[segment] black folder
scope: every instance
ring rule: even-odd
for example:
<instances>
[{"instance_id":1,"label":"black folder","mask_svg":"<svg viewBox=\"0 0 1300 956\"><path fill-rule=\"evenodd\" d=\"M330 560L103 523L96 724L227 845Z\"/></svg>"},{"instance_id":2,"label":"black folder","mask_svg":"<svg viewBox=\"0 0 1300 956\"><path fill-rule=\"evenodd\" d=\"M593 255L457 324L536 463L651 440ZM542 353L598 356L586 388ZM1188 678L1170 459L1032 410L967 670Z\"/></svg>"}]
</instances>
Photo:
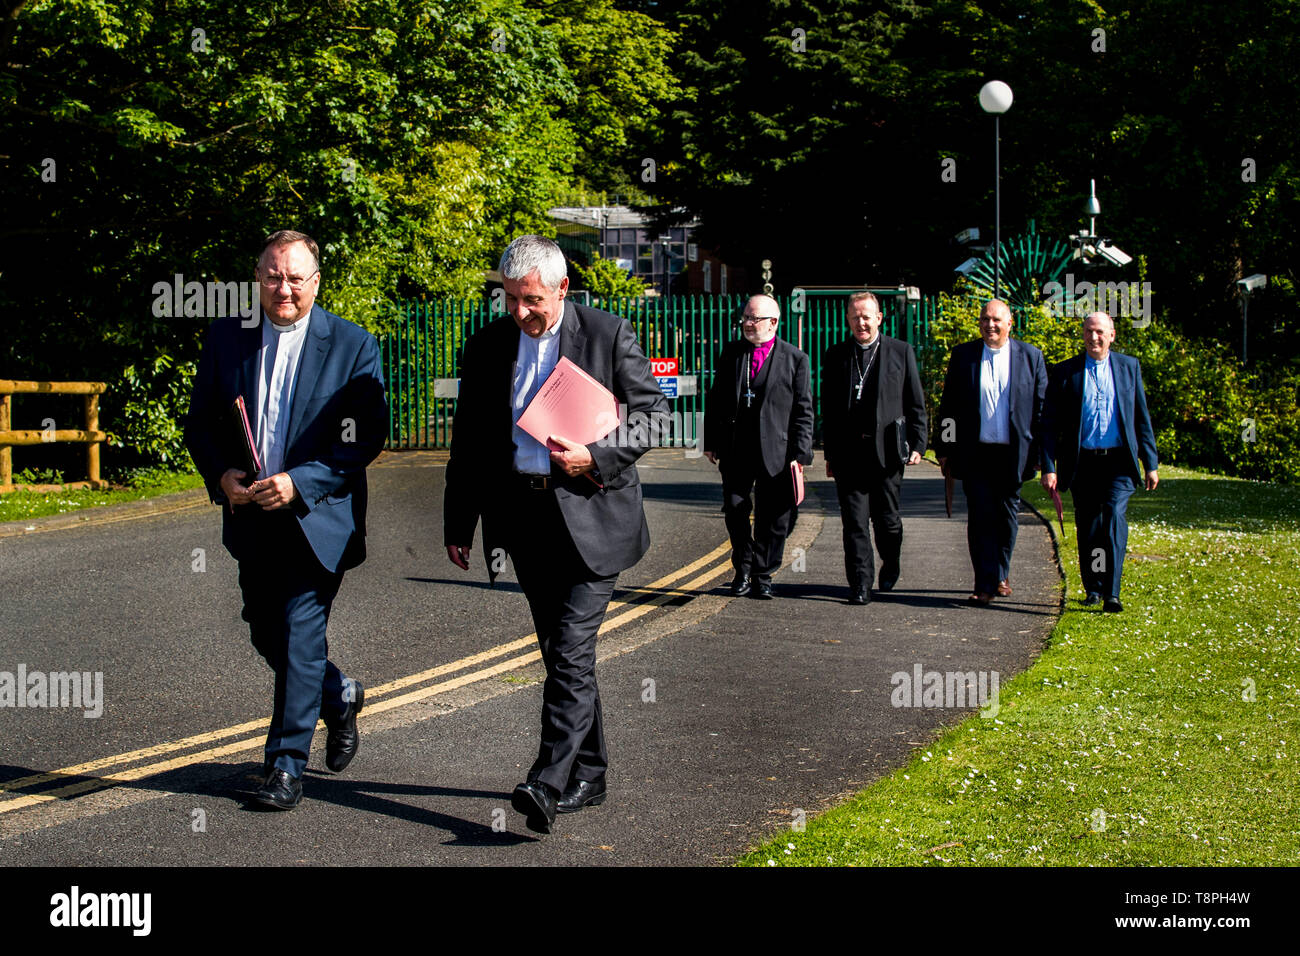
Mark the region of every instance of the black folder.
<instances>
[{"instance_id":1,"label":"black folder","mask_svg":"<svg viewBox=\"0 0 1300 956\"><path fill-rule=\"evenodd\" d=\"M249 483L261 472L262 464L257 452L256 442L251 429L246 406L242 394L235 399L231 408L232 426L236 436L235 447L239 456L236 465L246 471Z\"/></svg>"}]
</instances>

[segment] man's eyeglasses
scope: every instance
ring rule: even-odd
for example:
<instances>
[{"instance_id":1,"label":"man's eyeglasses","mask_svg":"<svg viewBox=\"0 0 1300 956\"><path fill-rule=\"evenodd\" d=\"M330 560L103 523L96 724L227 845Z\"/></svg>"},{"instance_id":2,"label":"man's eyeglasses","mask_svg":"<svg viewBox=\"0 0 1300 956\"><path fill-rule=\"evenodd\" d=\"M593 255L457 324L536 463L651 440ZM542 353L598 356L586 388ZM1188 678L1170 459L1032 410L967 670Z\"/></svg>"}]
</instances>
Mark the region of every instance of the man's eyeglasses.
<instances>
[{"instance_id":1,"label":"man's eyeglasses","mask_svg":"<svg viewBox=\"0 0 1300 956\"><path fill-rule=\"evenodd\" d=\"M272 273L260 277L260 281L263 286L269 289L277 289L282 282L287 282L292 290L297 291L301 289L305 283L315 276L319 270L317 270L308 276L302 278L291 276L284 276Z\"/></svg>"},{"instance_id":2,"label":"man's eyeglasses","mask_svg":"<svg viewBox=\"0 0 1300 956\"><path fill-rule=\"evenodd\" d=\"M755 326L761 323L769 321L775 321L779 318L775 316L767 317L757 317L743 316L737 320L737 325L741 326L748 325Z\"/></svg>"}]
</instances>

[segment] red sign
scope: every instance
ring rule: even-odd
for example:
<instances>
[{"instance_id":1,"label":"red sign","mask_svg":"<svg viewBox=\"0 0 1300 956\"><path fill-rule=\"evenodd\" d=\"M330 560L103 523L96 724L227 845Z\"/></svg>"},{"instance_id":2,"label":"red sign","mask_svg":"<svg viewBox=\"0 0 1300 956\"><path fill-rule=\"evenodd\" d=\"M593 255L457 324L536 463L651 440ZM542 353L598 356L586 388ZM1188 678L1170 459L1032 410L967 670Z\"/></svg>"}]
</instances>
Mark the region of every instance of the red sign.
<instances>
[{"instance_id":1,"label":"red sign","mask_svg":"<svg viewBox=\"0 0 1300 956\"><path fill-rule=\"evenodd\" d=\"M677 358L650 358L649 360L653 376L673 376L678 375L679 361Z\"/></svg>"}]
</instances>

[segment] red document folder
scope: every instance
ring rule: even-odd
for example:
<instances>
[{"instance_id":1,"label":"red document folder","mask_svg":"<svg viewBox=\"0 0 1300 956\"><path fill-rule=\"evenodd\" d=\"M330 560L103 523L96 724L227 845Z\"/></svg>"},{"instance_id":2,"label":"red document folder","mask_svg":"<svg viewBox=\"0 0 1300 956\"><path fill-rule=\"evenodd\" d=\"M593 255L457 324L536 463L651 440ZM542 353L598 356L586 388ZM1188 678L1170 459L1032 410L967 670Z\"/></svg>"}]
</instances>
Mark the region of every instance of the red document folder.
<instances>
[{"instance_id":1,"label":"red document folder","mask_svg":"<svg viewBox=\"0 0 1300 956\"><path fill-rule=\"evenodd\" d=\"M257 451L256 442L251 429L244 398L240 395L235 398L232 408L232 417L242 455L239 463L250 479L254 478L261 470L262 466Z\"/></svg>"},{"instance_id":2,"label":"red document folder","mask_svg":"<svg viewBox=\"0 0 1300 956\"><path fill-rule=\"evenodd\" d=\"M794 496L794 502L797 507L805 499L805 492L804 479L802 467L798 462L793 462L790 467Z\"/></svg>"},{"instance_id":3,"label":"red document folder","mask_svg":"<svg viewBox=\"0 0 1300 956\"><path fill-rule=\"evenodd\" d=\"M549 436L556 435L583 445L592 444L616 429L619 423L618 403L614 395L598 381L566 357L562 357L517 422L519 427L542 443L547 444ZM549 446L555 451L559 446Z\"/></svg>"}]
</instances>

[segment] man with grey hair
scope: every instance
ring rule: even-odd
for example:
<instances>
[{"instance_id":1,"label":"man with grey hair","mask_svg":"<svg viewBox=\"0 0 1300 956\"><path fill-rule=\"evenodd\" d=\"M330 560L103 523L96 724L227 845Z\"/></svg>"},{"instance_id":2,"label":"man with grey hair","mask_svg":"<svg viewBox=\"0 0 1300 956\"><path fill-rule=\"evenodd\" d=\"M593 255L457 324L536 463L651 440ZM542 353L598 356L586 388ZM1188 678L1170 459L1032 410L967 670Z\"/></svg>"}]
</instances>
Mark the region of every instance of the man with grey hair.
<instances>
[{"instance_id":1,"label":"man with grey hair","mask_svg":"<svg viewBox=\"0 0 1300 956\"><path fill-rule=\"evenodd\" d=\"M344 573L365 559L366 466L380 453L389 427L379 347L373 335L316 305L320 276L317 243L303 233L282 229L265 238L255 274L260 286L261 316L250 327L236 317L218 319L211 324L199 363L185 427L185 441L213 502L223 506L223 543L239 564L239 583L252 643L275 672L274 703L257 803L279 810L293 809L302 799L302 779L318 717L328 728L325 763L332 772L342 772L359 749L356 721L364 702L364 687L345 676L327 656L326 625ZM257 474L248 473L247 454L231 411L238 397L246 404L249 443L257 450Z\"/></svg>"},{"instance_id":2,"label":"man with grey hair","mask_svg":"<svg viewBox=\"0 0 1300 956\"><path fill-rule=\"evenodd\" d=\"M906 343L882 334L880 301L869 290L851 294L845 310L850 337L830 348L825 355L822 399L823 435L827 473L835 480L841 513L849 603L862 606L870 602L875 568L868 524L873 528L881 561L879 588L889 592L899 579L903 529L899 506L905 466L919 463L926 446L927 420L925 402L915 355Z\"/></svg>"},{"instance_id":3,"label":"man with grey hair","mask_svg":"<svg viewBox=\"0 0 1300 956\"><path fill-rule=\"evenodd\" d=\"M444 534L449 560L466 570L475 530L481 519L484 555L492 578L507 553L531 610L545 668L539 752L524 782L515 789L511 803L535 832L550 833L557 812L573 812L605 801L607 756L595 670L597 634L619 573L635 564L650 546L636 462L649 446L644 429L628 429L628 441L581 444L555 434L543 445L516 424L561 357L566 357L611 391L630 417L666 415L667 406L628 320L566 300L568 281L564 256L554 241L538 236L521 236L509 244L499 263L509 316L495 321L467 340L460 365L461 382L454 422L444 501Z\"/></svg>"},{"instance_id":4,"label":"man with grey hair","mask_svg":"<svg viewBox=\"0 0 1300 956\"><path fill-rule=\"evenodd\" d=\"M705 412L703 450L709 461L718 465L723 485L723 512L732 547L734 574L730 594L768 600L774 596L771 577L782 565L785 541L798 515L791 471L812 464L813 411L809 356L776 336L781 311L775 299L767 295L754 295L746 303L739 324L742 338L726 343L719 356ZM751 507L755 515L752 536L749 519Z\"/></svg>"},{"instance_id":5,"label":"man with grey hair","mask_svg":"<svg viewBox=\"0 0 1300 956\"><path fill-rule=\"evenodd\" d=\"M1001 300L991 299L982 307L979 320L981 338L955 346L950 357L937 416L937 433L933 446L944 476L962 480L967 506L967 539L975 583L969 601L985 607L996 598L1012 595L1009 572L1018 529L1019 495L1022 483L1033 476L1038 467L1042 408L1047 382L1044 361L1040 349L1011 337L1013 319L1009 306Z\"/></svg>"},{"instance_id":6,"label":"man with grey hair","mask_svg":"<svg viewBox=\"0 0 1300 956\"><path fill-rule=\"evenodd\" d=\"M1127 539L1126 508L1139 481L1151 492L1159 483L1156 445L1138 360L1110 350L1116 333L1112 318L1102 311L1089 314L1083 323L1084 353L1051 367L1043 418L1041 485L1048 491L1071 491L1086 607L1102 603L1104 612L1121 612L1120 586Z\"/></svg>"}]
</instances>

